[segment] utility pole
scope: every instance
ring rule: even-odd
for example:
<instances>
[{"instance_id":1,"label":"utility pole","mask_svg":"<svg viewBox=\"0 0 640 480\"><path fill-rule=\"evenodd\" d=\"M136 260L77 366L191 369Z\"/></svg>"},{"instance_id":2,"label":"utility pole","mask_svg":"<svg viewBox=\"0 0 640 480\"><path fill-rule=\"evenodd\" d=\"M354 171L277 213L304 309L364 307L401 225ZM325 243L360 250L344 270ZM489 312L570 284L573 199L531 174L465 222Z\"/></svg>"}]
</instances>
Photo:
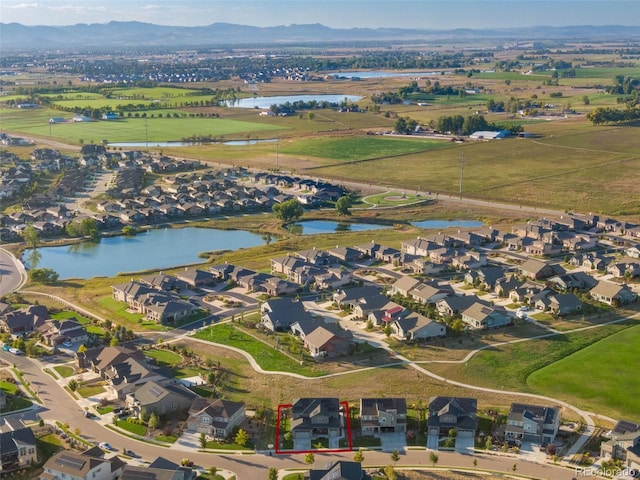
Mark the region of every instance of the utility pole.
<instances>
[{"instance_id":1,"label":"utility pole","mask_svg":"<svg viewBox=\"0 0 640 480\"><path fill-rule=\"evenodd\" d=\"M459 190L460 198L462 198L463 184L464 161L464 154L463 152L461 157L460 164L460 175Z\"/></svg>"}]
</instances>

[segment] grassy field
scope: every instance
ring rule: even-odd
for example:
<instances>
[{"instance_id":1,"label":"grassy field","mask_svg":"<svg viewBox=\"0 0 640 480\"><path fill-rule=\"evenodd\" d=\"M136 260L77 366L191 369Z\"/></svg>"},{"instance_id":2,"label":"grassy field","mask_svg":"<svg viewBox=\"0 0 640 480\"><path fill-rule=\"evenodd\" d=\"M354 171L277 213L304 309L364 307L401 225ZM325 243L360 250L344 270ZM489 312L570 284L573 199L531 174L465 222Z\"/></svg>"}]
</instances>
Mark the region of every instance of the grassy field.
<instances>
[{"instance_id":1,"label":"grassy field","mask_svg":"<svg viewBox=\"0 0 640 480\"><path fill-rule=\"evenodd\" d=\"M618 375L597 376L601 395L588 400L581 397L580 390L575 390L575 385L566 385L553 376L541 375L539 380L554 386L547 389L528 380L533 373L559 362L567 370L569 364L561 363L588 347L614 334L621 338L627 338L627 332L636 332L632 345L637 347L640 330L635 322L631 321L623 324L611 325L586 331L557 335L547 338L491 348L480 352L465 364L427 364L425 368L445 377L481 386L514 391L549 394L568 401L581 408L589 408L614 418L623 417L637 417L637 400L621 401L624 391L620 384ZM579 362L571 362L577 375L581 374L584 381L588 382L591 375L590 370ZM633 369L633 364L628 367Z\"/></svg>"},{"instance_id":2,"label":"grassy field","mask_svg":"<svg viewBox=\"0 0 640 480\"><path fill-rule=\"evenodd\" d=\"M446 146L447 142L432 140L414 139L383 138L376 136L368 136L364 137L330 137L310 139L303 139L284 145L281 149L282 153L291 155L315 157L321 159L337 160L341 163L347 163L366 159L392 157L412 153L425 152L442 148Z\"/></svg>"},{"instance_id":3,"label":"grassy field","mask_svg":"<svg viewBox=\"0 0 640 480\"><path fill-rule=\"evenodd\" d=\"M326 373L313 366L305 366L286 355L239 330L233 324L220 324L197 332L194 337L200 339L223 344L238 348L249 353L264 370L275 371L285 371L300 374L311 377L320 376Z\"/></svg>"},{"instance_id":4,"label":"grassy field","mask_svg":"<svg viewBox=\"0 0 640 480\"><path fill-rule=\"evenodd\" d=\"M159 366L164 367L172 367L182 362L182 356L176 353L169 350L159 349L152 349L144 351L145 356L153 358L157 362Z\"/></svg>"},{"instance_id":5,"label":"grassy field","mask_svg":"<svg viewBox=\"0 0 640 480\"><path fill-rule=\"evenodd\" d=\"M580 407L600 412L603 404L616 411L623 412L629 420L640 421L640 378L638 371L640 344L640 324L624 331L615 334L545 367L531 374L527 379L528 384L544 394L564 399Z\"/></svg>"}]
</instances>

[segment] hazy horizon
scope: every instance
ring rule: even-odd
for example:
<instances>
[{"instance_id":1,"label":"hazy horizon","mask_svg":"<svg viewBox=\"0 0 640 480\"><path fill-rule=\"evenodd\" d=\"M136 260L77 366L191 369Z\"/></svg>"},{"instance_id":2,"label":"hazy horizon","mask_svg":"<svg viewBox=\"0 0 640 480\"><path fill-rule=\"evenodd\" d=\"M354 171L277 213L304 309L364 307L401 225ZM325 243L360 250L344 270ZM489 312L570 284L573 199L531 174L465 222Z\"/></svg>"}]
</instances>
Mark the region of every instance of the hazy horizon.
<instances>
[{"instance_id":1,"label":"hazy horizon","mask_svg":"<svg viewBox=\"0 0 640 480\"><path fill-rule=\"evenodd\" d=\"M297 24L312 24L319 23L332 28L416 28L420 29L489 28L505 28L543 26L600 26L607 25L638 26L640 22L640 2L633 0L434 0L240 0L108 0L108 7L91 0L50 0L38 1L4 0L0 5L0 22L5 23L18 23L31 26L57 26L81 24L104 24L113 21L134 21L171 26L203 26L215 23L226 23L264 27Z\"/></svg>"}]
</instances>

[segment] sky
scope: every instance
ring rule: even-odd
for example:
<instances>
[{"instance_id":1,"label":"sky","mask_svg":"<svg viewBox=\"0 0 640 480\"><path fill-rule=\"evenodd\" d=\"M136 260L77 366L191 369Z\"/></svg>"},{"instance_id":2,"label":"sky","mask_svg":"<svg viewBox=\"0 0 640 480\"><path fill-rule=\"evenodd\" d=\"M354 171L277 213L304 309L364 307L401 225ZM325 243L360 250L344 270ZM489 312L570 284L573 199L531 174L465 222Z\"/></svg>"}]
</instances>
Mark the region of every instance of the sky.
<instances>
[{"instance_id":1,"label":"sky","mask_svg":"<svg viewBox=\"0 0 640 480\"><path fill-rule=\"evenodd\" d=\"M163 25L186 26L201 26L219 22L265 27L282 25L319 23L334 28L381 28L385 27L435 29L469 28L522 27L530 26L607 25L640 26L640 0L385 0L113 0L0 0L0 22L30 25L71 25L79 23L107 23L111 21L137 21Z\"/></svg>"}]
</instances>

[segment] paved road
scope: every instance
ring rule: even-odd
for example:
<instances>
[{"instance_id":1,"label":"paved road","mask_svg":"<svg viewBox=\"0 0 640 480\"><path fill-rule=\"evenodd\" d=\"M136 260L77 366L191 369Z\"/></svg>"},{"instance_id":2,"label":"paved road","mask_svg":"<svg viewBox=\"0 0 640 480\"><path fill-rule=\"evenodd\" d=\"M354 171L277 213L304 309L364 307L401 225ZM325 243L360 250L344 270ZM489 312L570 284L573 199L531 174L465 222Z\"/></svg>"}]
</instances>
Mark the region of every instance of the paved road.
<instances>
[{"instance_id":1,"label":"paved road","mask_svg":"<svg viewBox=\"0 0 640 480\"><path fill-rule=\"evenodd\" d=\"M96 443L106 440L120 451L125 448L134 451L146 460L151 460L160 455L178 463L184 458L189 458L198 466L205 468L213 466L233 472L237 476L237 480L251 480L265 478L269 467L274 467L280 469L307 468L303 455L246 455L198 453L176 444L169 449L122 436L104 426L110 419L93 420L84 418L82 405L75 402L61 386L64 381L57 382L53 377L43 371L43 364L38 361L0 351L0 359L13 363L23 372L32 389L36 391L45 405L30 412L15 414L15 417L34 418L35 412L48 422L58 421L69 424L71 430L79 428L83 439ZM566 480L573 478L575 471L558 466L529 463L513 457L482 455L471 456L439 452L439 466L449 466L455 468L472 468L474 457L478 460L478 468L511 473L513 465L517 464L517 473L543 479ZM428 467L430 463L428 452L424 450L412 450L402 453L396 467L407 465ZM366 451L364 463L365 467L383 466L392 463L389 453ZM353 460L353 452L339 454L316 454L316 467L323 467L326 463L341 460ZM51 360L61 361L60 357Z\"/></svg>"},{"instance_id":2,"label":"paved road","mask_svg":"<svg viewBox=\"0 0 640 480\"><path fill-rule=\"evenodd\" d=\"M27 276L26 271L23 264L12 254L4 249L0 248L0 296L3 296L20 288L26 282Z\"/></svg>"}]
</instances>

